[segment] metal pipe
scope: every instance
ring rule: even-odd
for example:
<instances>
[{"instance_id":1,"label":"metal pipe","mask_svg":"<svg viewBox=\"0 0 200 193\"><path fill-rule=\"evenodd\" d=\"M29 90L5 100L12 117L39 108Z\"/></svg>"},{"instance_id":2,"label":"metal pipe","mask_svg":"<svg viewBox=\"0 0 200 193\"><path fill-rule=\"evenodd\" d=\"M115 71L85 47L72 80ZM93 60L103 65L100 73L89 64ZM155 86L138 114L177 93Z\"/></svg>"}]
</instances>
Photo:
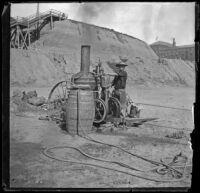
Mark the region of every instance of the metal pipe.
<instances>
[{"instance_id":1,"label":"metal pipe","mask_svg":"<svg viewBox=\"0 0 200 193\"><path fill-rule=\"evenodd\" d=\"M89 73L90 65L90 45L82 45L81 48L81 66L80 71L86 74Z\"/></svg>"}]
</instances>

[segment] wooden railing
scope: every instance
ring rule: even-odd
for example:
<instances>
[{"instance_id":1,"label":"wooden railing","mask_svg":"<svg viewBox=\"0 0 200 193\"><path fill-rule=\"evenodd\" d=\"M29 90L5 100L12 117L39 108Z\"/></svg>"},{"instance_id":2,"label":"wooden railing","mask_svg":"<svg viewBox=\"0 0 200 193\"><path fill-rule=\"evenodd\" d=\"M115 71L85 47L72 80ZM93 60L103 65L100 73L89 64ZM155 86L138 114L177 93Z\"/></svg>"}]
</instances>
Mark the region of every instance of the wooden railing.
<instances>
[{"instance_id":1,"label":"wooden railing","mask_svg":"<svg viewBox=\"0 0 200 193\"><path fill-rule=\"evenodd\" d=\"M60 17L62 19L67 19L68 17L69 16L64 13L53 9L51 9L49 10L41 13L40 12L38 16L35 14L30 15L26 17L18 17L12 18L16 21L11 22L11 26L13 26L17 24L26 25L30 24L29 25L33 24L40 19L43 19L52 15L53 16Z\"/></svg>"}]
</instances>

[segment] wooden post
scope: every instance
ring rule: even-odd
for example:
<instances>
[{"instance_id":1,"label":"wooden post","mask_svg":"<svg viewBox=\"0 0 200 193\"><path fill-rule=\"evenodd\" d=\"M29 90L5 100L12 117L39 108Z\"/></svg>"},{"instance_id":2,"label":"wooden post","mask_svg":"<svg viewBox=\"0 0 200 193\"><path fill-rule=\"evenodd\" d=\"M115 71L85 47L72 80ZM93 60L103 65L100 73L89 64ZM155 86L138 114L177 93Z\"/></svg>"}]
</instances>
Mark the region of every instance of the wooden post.
<instances>
[{"instance_id":1,"label":"wooden post","mask_svg":"<svg viewBox=\"0 0 200 193\"><path fill-rule=\"evenodd\" d=\"M19 30L19 26L17 24L17 38L18 48L21 46L19 45L20 43Z\"/></svg>"},{"instance_id":2,"label":"wooden post","mask_svg":"<svg viewBox=\"0 0 200 193\"><path fill-rule=\"evenodd\" d=\"M15 30L12 29L10 35L11 33L10 38L10 43L12 44L9 44L14 46L13 41L15 38L14 37L15 33L14 35Z\"/></svg>"},{"instance_id":3,"label":"wooden post","mask_svg":"<svg viewBox=\"0 0 200 193\"><path fill-rule=\"evenodd\" d=\"M28 29L24 38L22 33L22 35L24 42L23 40L22 48L22 50L25 44L27 49L28 49L28 47L26 43L27 36L28 34Z\"/></svg>"},{"instance_id":4,"label":"wooden post","mask_svg":"<svg viewBox=\"0 0 200 193\"><path fill-rule=\"evenodd\" d=\"M54 29L54 24L53 15L52 16L52 26Z\"/></svg>"},{"instance_id":5,"label":"wooden post","mask_svg":"<svg viewBox=\"0 0 200 193\"><path fill-rule=\"evenodd\" d=\"M22 32L20 31L21 36L23 40L22 48L22 50L25 44L26 48L27 48L26 42L25 42L27 34L27 32L24 39Z\"/></svg>"},{"instance_id":6,"label":"wooden post","mask_svg":"<svg viewBox=\"0 0 200 193\"><path fill-rule=\"evenodd\" d=\"M28 46L30 46L30 32L29 23L29 19L28 21Z\"/></svg>"},{"instance_id":7,"label":"wooden post","mask_svg":"<svg viewBox=\"0 0 200 193\"><path fill-rule=\"evenodd\" d=\"M52 13L50 10L50 18L51 16L50 20L51 18L50 24L52 30L53 26L53 24L52 26L53 22Z\"/></svg>"},{"instance_id":8,"label":"wooden post","mask_svg":"<svg viewBox=\"0 0 200 193\"><path fill-rule=\"evenodd\" d=\"M40 16L39 13L39 2L37 5L37 15L36 13L37 21L37 30L36 28L37 34L37 40L38 40L40 36L39 27Z\"/></svg>"},{"instance_id":9,"label":"wooden post","mask_svg":"<svg viewBox=\"0 0 200 193\"><path fill-rule=\"evenodd\" d=\"M15 48L16 48L14 43L15 42L11 41L11 45Z\"/></svg>"}]
</instances>

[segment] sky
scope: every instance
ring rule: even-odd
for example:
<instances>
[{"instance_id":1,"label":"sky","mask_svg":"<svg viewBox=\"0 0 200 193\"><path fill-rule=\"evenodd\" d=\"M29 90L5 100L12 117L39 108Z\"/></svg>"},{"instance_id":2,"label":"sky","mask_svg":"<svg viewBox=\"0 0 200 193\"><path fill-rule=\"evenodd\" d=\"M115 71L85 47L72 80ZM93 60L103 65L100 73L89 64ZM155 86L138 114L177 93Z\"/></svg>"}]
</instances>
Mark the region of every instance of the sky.
<instances>
[{"instance_id":1,"label":"sky","mask_svg":"<svg viewBox=\"0 0 200 193\"><path fill-rule=\"evenodd\" d=\"M142 40L150 44L156 41L163 41L167 42L172 43L172 38L176 38L176 44L181 45L194 44L195 24L195 2L177 3L156 3L158 2L152 3L120 2L99 2L97 3L39 3L39 8L40 12L48 11L50 9L54 9L63 12L68 15L69 19L80 21L92 24L103 27L109 28L122 33L130 35L134 37ZM11 16L14 17L20 16L21 17L25 17L36 13L37 7L37 3L12 3L11 6Z\"/></svg>"}]
</instances>

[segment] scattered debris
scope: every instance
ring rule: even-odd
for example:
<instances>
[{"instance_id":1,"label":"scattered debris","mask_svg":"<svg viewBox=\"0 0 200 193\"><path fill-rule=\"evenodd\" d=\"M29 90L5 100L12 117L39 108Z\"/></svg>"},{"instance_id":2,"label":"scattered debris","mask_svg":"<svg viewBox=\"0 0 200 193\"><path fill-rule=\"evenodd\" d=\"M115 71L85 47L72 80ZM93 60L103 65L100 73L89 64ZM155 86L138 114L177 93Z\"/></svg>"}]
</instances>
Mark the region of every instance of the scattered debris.
<instances>
[{"instance_id":1,"label":"scattered debris","mask_svg":"<svg viewBox=\"0 0 200 193\"><path fill-rule=\"evenodd\" d=\"M27 92L27 95L24 90L23 92L23 95L22 100L27 100L31 98L36 97L38 96L36 90L32 91Z\"/></svg>"},{"instance_id":2,"label":"scattered debris","mask_svg":"<svg viewBox=\"0 0 200 193\"><path fill-rule=\"evenodd\" d=\"M116 123L107 122L107 123L99 125L100 126L93 126L93 131L94 129L97 133L108 132L112 132L110 133L117 131L117 130L119 127L119 125L116 125Z\"/></svg>"},{"instance_id":3,"label":"scattered debris","mask_svg":"<svg viewBox=\"0 0 200 193\"><path fill-rule=\"evenodd\" d=\"M162 159L160 160L161 162L166 164L170 166L176 167L177 166L181 168L184 168L181 175L181 173L179 173L176 172L175 174L175 170L170 170L172 169L168 168L162 166L157 168L156 171L157 173L162 175L169 174L176 178L181 178L184 174L184 172L183 172L185 169L188 158L188 157L181 152L180 153L174 156L169 163L165 163ZM177 171L179 172L178 169Z\"/></svg>"},{"instance_id":4,"label":"scattered debris","mask_svg":"<svg viewBox=\"0 0 200 193\"><path fill-rule=\"evenodd\" d=\"M44 104L40 106L42 110L48 111L47 110L49 109L49 105L48 104Z\"/></svg>"},{"instance_id":5,"label":"scattered debris","mask_svg":"<svg viewBox=\"0 0 200 193\"><path fill-rule=\"evenodd\" d=\"M18 105L21 103L23 97L23 93L19 90L18 89L14 91L13 90L13 95L11 99L12 102Z\"/></svg>"},{"instance_id":6,"label":"scattered debris","mask_svg":"<svg viewBox=\"0 0 200 193\"><path fill-rule=\"evenodd\" d=\"M126 95L127 100L127 104L126 104L127 106L126 111L126 115L131 118L139 118L140 116L140 112L142 108L138 105L132 101L131 97L127 94L126 93L127 97Z\"/></svg>"},{"instance_id":7,"label":"scattered debris","mask_svg":"<svg viewBox=\"0 0 200 193\"><path fill-rule=\"evenodd\" d=\"M49 121L50 120L48 116L41 116L37 119L42 120L48 120Z\"/></svg>"},{"instance_id":8,"label":"scattered debris","mask_svg":"<svg viewBox=\"0 0 200 193\"><path fill-rule=\"evenodd\" d=\"M15 97L22 97L23 95L23 93L18 89L17 89L13 91L13 97L12 95L13 99Z\"/></svg>"},{"instance_id":9,"label":"scattered debris","mask_svg":"<svg viewBox=\"0 0 200 193\"><path fill-rule=\"evenodd\" d=\"M34 105L35 106L40 106L44 104L45 102L46 104L46 99L43 97L31 97L33 98L29 98L27 102L30 104Z\"/></svg>"},{"instance_id":10,"label":"scattered debris","mask_svg":"<svg viewBox=\"0 0 200 193\"><path fill-rule=\"evenodd\" d=\"M185 131L177 131L179 132L175 132L171 134L167 134L165 137L177 139L180 139L187 136L186 135L184 132Z\"/></svg>"},{"instance_id":11,"label":"scattered debris","mask_svg":"<svg viewBox=\"0 0 200 193\"><path fill-rule=\"evenodd\" d=\"M41 108L40 106L45 104L47 103L47 99L46 101L45 97L38 97L37 93L34 89L34 91L30 91L26 93L24 90L23 92L17 89L18 90L13 91L13 96L11 97L10 104L10 111L15 113L19 112L34 111L43 110L44 106Z\"/></svg>"}]
</instances>

